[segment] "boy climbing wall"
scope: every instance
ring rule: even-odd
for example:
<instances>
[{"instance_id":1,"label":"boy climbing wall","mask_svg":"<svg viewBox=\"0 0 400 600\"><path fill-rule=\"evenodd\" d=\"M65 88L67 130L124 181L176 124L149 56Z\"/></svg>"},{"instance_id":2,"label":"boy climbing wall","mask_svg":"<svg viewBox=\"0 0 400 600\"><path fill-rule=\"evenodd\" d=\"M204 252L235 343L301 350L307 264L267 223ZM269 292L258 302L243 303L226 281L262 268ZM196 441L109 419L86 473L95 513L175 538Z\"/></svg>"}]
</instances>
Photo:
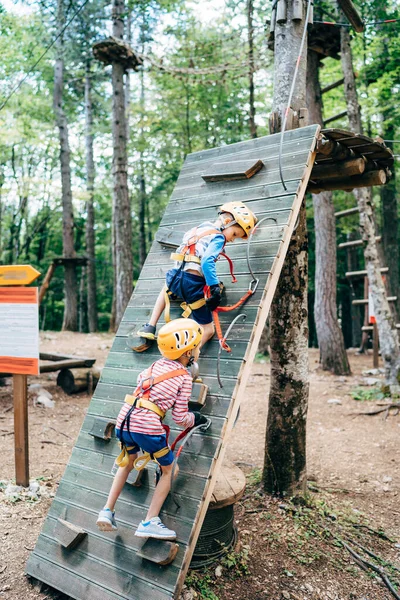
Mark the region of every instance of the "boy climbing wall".
<instances>
[{"instance_id":1,"label":"boy climbing wall","mask_svg":"<svg viewBox=\"0 0 400 600\"><path fill-rule=\"evenodd\" d=\"M168 444L166 433L167 428L161 423L168 409L172 409L172 417L177 425L184 428L207 424L207 418L198 412L188 412L188 404L192 389L192 378L187 369L199 357L203 328L192 319L176 319L163 326L158 334L158 348L163 356L138 376L138 386L133 395L126 397L117 419L116 434L121 443L122 451L116 462L120 465L115 477L105 507L100 511L96 525L103 531L117 530L114 507L138 456L139 448L150 455L161 467L161 477L157 485L145 519L139 524L135 536L171 540L176 539L176 533L165 526L159 518L159 512L170 490L174 456ZM174 476L178 474L179 466L175 464Z\"/></svg>"},{"instance_id":2,"label":"boy climbing wall","mask_svg":"<svg viewBox=\"0 0 400 600\"><path fill-rule=\"evenodd\" d=\"M156 338L156 326L166 306L166 294L173 299L183 299L186 307L184 316L191 315L196 322L202 325L204 331L202 341L202 345L214 336L214 327L212 313L220 304L222 291L216 270L216 262L223 251L226 244L232 242L237 238L246 239L253 229L257 222L256 216L243 202L235 201L224 204L220 207L218 220L214 223L206 222L188 231L184 236L181 246L170 257L175 260L175 267L166 273L166 286L159 294L150 319L136 334L140 339L140 344L132 348L137 352L142 352L148 349ZM205 286L209 292L205 298Z\"/></svg>"}]
</instances>

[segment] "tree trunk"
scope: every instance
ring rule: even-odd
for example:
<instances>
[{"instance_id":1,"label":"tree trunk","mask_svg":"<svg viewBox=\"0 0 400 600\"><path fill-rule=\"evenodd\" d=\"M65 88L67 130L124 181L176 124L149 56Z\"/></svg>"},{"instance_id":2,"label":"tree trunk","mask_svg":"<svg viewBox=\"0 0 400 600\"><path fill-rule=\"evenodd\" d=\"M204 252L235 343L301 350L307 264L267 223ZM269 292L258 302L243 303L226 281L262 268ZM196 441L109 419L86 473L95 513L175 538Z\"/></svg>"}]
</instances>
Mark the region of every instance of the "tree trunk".
<instances>
[{"instance_id":1,"label":"tree trunk","mask_svg":"<svg viewBox=\"0 0 400 600\"><path fill-rule=\"evenodd\" d=\"M303 494L306 490L306 420L309 388L308 377L308 335L307 310L308 244L306 222L305 201L300 211L298 226L292 237L284 265L271 307L270 319L271 327L270 339L271 349L271 383L268 412L263 484L266 491L291 496L298 493ZM288 100L305 21L292 21L294 0L287 0L288 10L287 21L275 24L275 58L273 110L283 116ZM295 110L305 106L307 45L306 43L299 65L296 88L291 107Z\"/></svg>"},{"instance_id":2,"label":"tree trunk","mask_svg":"<svg viewBox=\"0 0 400 600\"><path fill-rule=\"evenodd\" d=\"M146 232L146 208L147 200L145 175L143 149L144 145L144 127L143 127L145 111L145 99L144 76L144 72L143 69L140 73L141 88L140 89L140 113L141 117L140 136L140 149L139 166L140 170L139 179L139 208L138 212L139 224L139 259L140 267L142 267L145 261L147 255ZM142 48L142 53L144 53L144 48Z\"/></svg>"},{"instance_id":3,"label":"tree trunk","mask_svg":"<svg viewBox=\"0 0 400 600\"><path fill-rule=\"evenodd\" d=\"M254 87L254 38L253 15L253 0L247 0L247 13L248 35L248 42L249 80L249 122L250 134L252 138L257 138L257 127L255 121Z\"/></svg>"},{"instance_id":4,"label":"tree trunk","mask_svg":"<svg viewBox=\"0 0 400 600\"><path fill-rule=\"evenodd\" d=\"M93 115L91 93L91 66L89 60L86 67L85 88L85 109L86 131L85 141L86 143L86 161L87 187L88 197L86 206L87 208L86 233L86 251L88 259L87 270L87 299L88 321L88 328L90 333L96 332L98 328L97 307L96 276L95 253L95 239L94 224L95 220L94 211L94 186L95 170L93 154L93 143L94 139L93 130Z\"/></svg>"},{"instance_id":5,"label":"tree trunk","mask_svg":"<svg viewBox=\"0 0 400 600\"><path fill-rule=\"evenodd\" d=\"M74 245L74 221L71 184L70 155L67 120L63 107L64 62L63 43L63 36L61 35L57 42L57 55L54 68L54 95L53 100L57 126L59 131L60 155L63 214L63 255L67 258L72 258L76 256ZM64 280L65 302L62 330L77 331L77 280L75 264L67 262L64 266ZM60 33L65 23L63 0L57 0L57 29Z\"/></svg>"},{"instance_id":6,"label":"tree trunk","mask_svg":"<svg viewBox=\"0 0 400 600\"><path fill-rule=\"evenodd\" d=\"M127 177L127 152L124 77L124 68L121 63L115 62L112 65L113 113L113 169L114 183L113 206L113 217L115 228L116 283L116 326L118 326L131 296L132 290L133 268L132 245L132 219ZM123 0L113 0L112 14L113 18L113 36L123 40L125 4Z\"/></svg>"},{"instance_id":7,"label":"tree trunk","mask_svg":"<svg viewBox=\"0 0 400 600\"><path fill-rule=\"evenodd\" d=\"M315 233L315 295L314 314L322 369L331 371L337 375L350 375L350 367L344 343L343 334L338 322L336 274L337 269L336 248L336 226L332 192L326 191L319 194L313 194ZM323 124L322 107L322 97L319 79L319 58L316 52L309 49L307 59L307 104L310 122Z\"/></svg>"},{"instance_id":8,"label":"tree trunk","mask_svg":"<svg viewBox=\"0 0 400 600\"><path fill-rule=\"evenodd\" d=\"M393 175L389 183L381 187L380 190L382 213L382 242L385 261L385 266L389 266L389 274L387 280L389 292L390 296L396 296L397 300L393 303L394 313L399 320L400 316L400 295L399 272L399 249L398 228L399 224L395 174L395 169L393 169ZM384 128L384 137L387 139L395 139L395 126L391 123Z\"/></svg>"},{"instance_id":9,"label":"tree trunk","mask_svg":"<svg viewBox=\"0 0 400 600\"><path fill-rule=\"evenodd\" d=\"M359 207L361 236L364 242L364 254L370 289L374 303L375 315L378 327L382 358L384 362L386 382L394 392L399 389L400 353L398 334L390 312L386 291L380 271L380 264L375 237L376 233L373 214L372 193L370 188L358 188L353 191ZM345 82L345 91L350 127L355 132L362 133L361 119L353 70L349 31L345 28L341 28L341 57Z\"/></svg>"}]
</instances>

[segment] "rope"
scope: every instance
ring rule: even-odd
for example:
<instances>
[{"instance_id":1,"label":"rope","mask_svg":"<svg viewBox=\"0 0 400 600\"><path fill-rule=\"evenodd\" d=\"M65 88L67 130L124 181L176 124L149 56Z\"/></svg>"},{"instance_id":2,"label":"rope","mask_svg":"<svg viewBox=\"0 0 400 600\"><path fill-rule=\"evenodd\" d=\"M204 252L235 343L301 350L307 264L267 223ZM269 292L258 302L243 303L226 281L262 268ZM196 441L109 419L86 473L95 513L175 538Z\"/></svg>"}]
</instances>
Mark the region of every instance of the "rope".
<instances>
[{"instance_id":1,"label":"rope","mask_svg":"<svg viewBox=\"0 0 400 600\"><path fill-rule=\"evenodd\" d=\"M327 21L320 21L314 20L314 23L327 25L339 27L347 27L351 29L352 25L348 23L337 22ZM371 26L381 24L387 24L396 22L400 21L400 17L399 19L390 19L375 21L364 23L364 26Z\"/></svg>"},{"instance_id":2,"label":"rope","mask_svg":"<svg viewBox=\"0 0 400 600\"><path fill-rule=\"evenodd\" d=\"M313 6L313 0L308 0L307 11L304 23L304 28L300 48L299 54L297 59L293 78L288 100L288 104L285 112L283 124L281 129L281 133L279 153L279 169L280 177L284 190L287 191L286 185L284 181L282 169L282 155L284 134L288 115L297 77L299 67L307 33L307 27L310 15L312 4Z\"/></svg>"},{"instance_id":3,"label":"rope","mask_svg":"<svg viewBox=\"0 0 400 600\"><path fill-rule=\"evenodd\" d=\"M3 109L11 98L21 86L48 52L62 35L75 18L81 11L85 7L89 0L84 0L83 4L76 10L72 17L68 20L66 24L59 33L50 44L49 44L41 55L25 75L10 93L6 98L0 107L0 111Z\"/></svg>"}]
</instances>

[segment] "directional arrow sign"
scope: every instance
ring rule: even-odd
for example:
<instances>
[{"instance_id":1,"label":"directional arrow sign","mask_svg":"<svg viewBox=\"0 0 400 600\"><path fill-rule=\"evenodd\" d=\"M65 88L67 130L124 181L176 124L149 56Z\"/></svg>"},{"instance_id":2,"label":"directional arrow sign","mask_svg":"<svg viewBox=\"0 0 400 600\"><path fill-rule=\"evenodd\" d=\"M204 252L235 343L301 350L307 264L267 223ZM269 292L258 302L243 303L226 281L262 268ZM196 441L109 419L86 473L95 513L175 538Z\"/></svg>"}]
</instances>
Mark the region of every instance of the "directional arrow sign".
<instances>
[{"instance_id":1,"label":"directional arrow sign","mask_svg":"<svg viewBox=\"0 0 400 600\"><path fill-rule=\"evenodd\" d=\"M6 286L27 285L29 284L39 277L41 273L36 270L36 269L29 265L0 265L0 286Z\"/></svg>"}]
</instances>

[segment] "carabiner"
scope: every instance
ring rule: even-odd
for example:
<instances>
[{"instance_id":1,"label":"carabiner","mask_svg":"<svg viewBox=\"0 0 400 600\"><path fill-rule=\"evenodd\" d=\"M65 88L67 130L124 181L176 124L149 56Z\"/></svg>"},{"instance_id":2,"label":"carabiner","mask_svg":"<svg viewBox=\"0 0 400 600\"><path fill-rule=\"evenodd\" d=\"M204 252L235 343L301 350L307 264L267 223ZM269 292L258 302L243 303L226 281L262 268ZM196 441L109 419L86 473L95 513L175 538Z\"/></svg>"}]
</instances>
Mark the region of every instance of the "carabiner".
<instances>
[{"instance_id":1,"label":"carabiner","mask_svg":"<svg viewBox=\"0 0 400 600\"><path fill-rule=\"evenodd\" d=\"M251 294L254 294L256 291L258 287L259 283L259 279L255 278L256 279L252 279L249 285L249 292L251 292Z\"/></svg>"},{"instance_id":2,"label":"carabiner","mask_svg":"<svg viewBox=\"0 0 400 600\"><path fill-rule=\"evenodd\" d=\"M153 387L154 383L154 376L150 375L152 376L147 377L141 381L140 386L140 391L143 393L149 390ZM150 383L145 389L144 387L144 383L146 382L149 381Z\"/></svg>"}]
</instances>

